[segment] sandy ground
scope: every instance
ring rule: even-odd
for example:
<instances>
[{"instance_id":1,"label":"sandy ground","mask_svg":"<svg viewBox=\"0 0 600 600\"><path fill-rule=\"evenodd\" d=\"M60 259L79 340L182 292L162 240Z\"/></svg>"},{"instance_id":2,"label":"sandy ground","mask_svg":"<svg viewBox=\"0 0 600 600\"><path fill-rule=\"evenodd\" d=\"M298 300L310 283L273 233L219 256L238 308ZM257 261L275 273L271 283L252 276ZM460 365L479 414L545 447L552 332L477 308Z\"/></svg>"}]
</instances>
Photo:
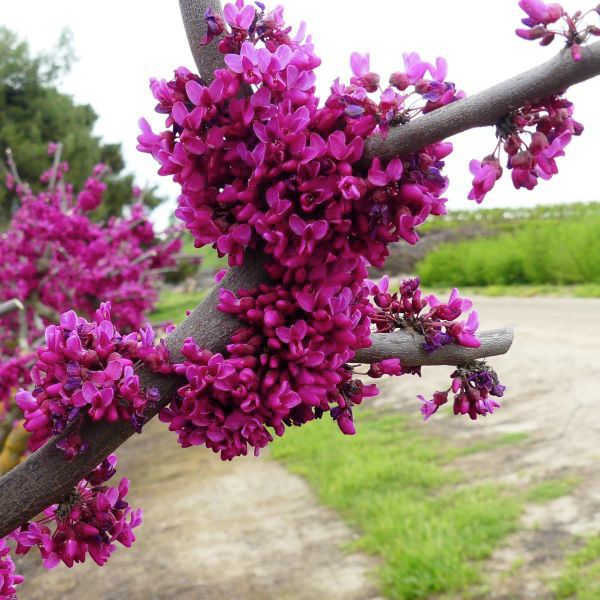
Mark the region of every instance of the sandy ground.
<instances>
[{"instance_id":1,"label":"sandy ground","mask_svg":"<svg viewBox=\"0 0 600 600\"><path fill-rule=\"evenodd\" d=\"M103 570L87 564L44 572L27 561L21 566L28 578L21 594L21 599L177 599L302 600L370 599L378 597L372 573L376 565L374 559L344 552L343 545L355 535L337 516L319 506L306 483L267 458L221 463L214 455L198 449L180 450L173 435L154 422L144 435L129 442L120 453L122 469L133 480L131 499L145 508L145 526L140 529L139 540L131 551L119 550ZM508 389L503 408L492 417L473 423L465 419L443 416L421 425L425 430L458 441L484 439L512 432L527 432L526 441L482 455L463 458L461 466L492 480L518 485L567 474L580 474L584 480L570 495L542 505L527 506L520 531L504 542L486 567L487 598L501 599L553 598L545 582L559 569L564 552L574 546L573 535L600 532L600 472L594 468L600 453L597 436L600 430L600 300L479 298L477 302L483 329L512 324L516 332L516 342L509 355L492 360ZM449 371L443 368L426 370L422 379L386 380L377 403L412 411L418 410L415 396L446 384Z\"/></svg>"}]
</instances>

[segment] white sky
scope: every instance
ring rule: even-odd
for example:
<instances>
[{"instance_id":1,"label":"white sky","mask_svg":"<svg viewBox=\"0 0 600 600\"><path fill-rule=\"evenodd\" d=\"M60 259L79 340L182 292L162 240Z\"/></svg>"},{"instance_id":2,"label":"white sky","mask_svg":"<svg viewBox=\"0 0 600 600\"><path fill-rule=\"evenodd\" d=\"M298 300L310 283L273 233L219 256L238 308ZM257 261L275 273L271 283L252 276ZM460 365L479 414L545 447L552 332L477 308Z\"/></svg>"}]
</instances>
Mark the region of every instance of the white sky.
<instances>
[{"instance_id":1,"label":"white sky","mask_svg":"<svg viewBox=\"0 0 600 600\"><path fill-rule=\"evenodd\" d=\"M158 209L154 217L159 225L163 224L177 197L177 186L165 178L158 177L154 160L135 151L138 117L145 116L154 125L161 125L161 116L153 112L154 101L148 89L148 79L152 76L169 79L174 68L182 65L194 69L176 0L107 0L97 3L79 0L21 0L14 2L2 1L0 21L28 41L35 50L52 48L63 27L71 28L78 60L69 75L63 79L62 91L72 94L78 102L91 104L100 116L96 131L106 142L121 142L129 171L135 172L139 184L158 183L163 194L171 199L170 207ZM301 19L306 21L323 65L317 70L320 96L325 99L331 81L338 75L347 81L350 72L348 60L351 51L370 52L372 68L386 81L390 72L402 69L402 51L418 51L426 61L441 55L449 61L449 78L470 95L552 57L560 45L544 48L517 38L513 32L522 16L516 1L431 0L424 2L397 0L284 0L287 23L296 26ZM568 97L576 103L576 118L587 127L582 137L574 139L559 163L560 174L548 182L541 182L534 192L514 190L506 174L484 201L484 206L491 207L597 200L592 180L600 146L600 121L598 117L599 78L572 88ZM470 183L468 163L471 158L481 158L492 150L495 143L493 129L466 132L453 139L455 151L447 160L451 182L448 205L450 209L474 207L466 198ZM562 3L568 9L587 8L588 0L568 0ZM277 0L266 6L275 7Z\"/></svg>"}]
</instances>

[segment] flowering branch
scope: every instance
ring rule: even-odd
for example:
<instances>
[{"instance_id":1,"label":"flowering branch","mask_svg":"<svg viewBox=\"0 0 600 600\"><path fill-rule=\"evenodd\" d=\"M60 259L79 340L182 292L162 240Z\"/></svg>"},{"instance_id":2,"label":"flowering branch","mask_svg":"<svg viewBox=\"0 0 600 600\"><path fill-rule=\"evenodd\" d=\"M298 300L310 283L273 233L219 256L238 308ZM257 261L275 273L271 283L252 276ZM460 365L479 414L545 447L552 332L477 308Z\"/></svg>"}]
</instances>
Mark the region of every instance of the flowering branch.
<instances>
[{"instance_id":1,"label":"flowering branch","mask_svg":"<svg viewBox=\"0 0 600 600\"><path fill-rule=\"evenodd\" d=\"M513 342L514 334L512 328L501 328L482 332L477 336L482 344L477 348L468 348L455 344L445 345L430 353L426 352L423 346L424 341L423 337L404 330L387 333L373 333L371 337L372 347L357 350L354 361L369 364L392 358L399 358L402 365L407 367L441 365L454 365L466 364L474 360L487 357L501 355L507 353Z\"/></svg>"},{"instance_id":2,"label":"flowering branch","mask_svg":"<svg viewBox=\"0 0 600 600\"><path fill-rule=\"evenodd\" d=\"M549 61L483 91L452 103L427 114L406 124L390 128L387 137L374 136L367 141L364 156L365 163L369 164L372 158L390 159L398 155L413 152L433 143L473 128L493 125L510 112L526 104L534 102L565 90L572 85L585 81L600 74L600 42L581 48L581 60L574 61L569 50L565 48Z\"/></svg>"},{"instance_id":3,"label":"flowering branch","mask_svg":"<svg viewBox=\"0 0 600 600\"><path fill-rule=\"evenodd\" d=\"M392 128L386 140L369 140L365 156L389 157L416 150L448 136L477 126L490 125L521 104L559 91L572 84L600 73L600 46L594 45L582 53L582 59L576 64L562 54L552 61L467 100L461 100L400 127ZM134 427L127 420L93 422L86 418L78 432L89 448L66 462L55 438L0 480L0 536L5 535L49 505L67 497L75 485L108 455L134 433ZM220 288L233 291L255 287L266 279L266 274L261 257L246 251L243 267L234 267L203 303L199 305L182 324L167 336L166 343L174 362L182 362L181 348L185 339L192 337L200 347L215 352L223 350L239 323L234 315L217 310ZM512 340L512 331L502 330L482 335L480 349L467 349L448 344L433 353L424 352L420 336L403 331L389 334L373 334L371 348L356 351L356 361L384 360L388 357L400 357L406 366L430 364L462 364L479 357L506 352ZM214 70L221 66L222 57L214 45L200 47L200 38L206 25L203 16L207 8L219 13L219 4L214 0L180 0L180 6L195 60L205 81L209 81ZM135 368L143 388L156 388L161 399L145 415L150 418L166 405L185 380L173 375L166 377L152 373L148 367L139 365ZM309 237L314 233L304 221L296 219L295 226ZM378 181L393 178L393 173L375 171L371 176ZM336 154L353 152L339 142L334 149ZM289 339L298 332L282 328ZM58 440L70 434L69 429Z\"/></svg>"}]
</instances>

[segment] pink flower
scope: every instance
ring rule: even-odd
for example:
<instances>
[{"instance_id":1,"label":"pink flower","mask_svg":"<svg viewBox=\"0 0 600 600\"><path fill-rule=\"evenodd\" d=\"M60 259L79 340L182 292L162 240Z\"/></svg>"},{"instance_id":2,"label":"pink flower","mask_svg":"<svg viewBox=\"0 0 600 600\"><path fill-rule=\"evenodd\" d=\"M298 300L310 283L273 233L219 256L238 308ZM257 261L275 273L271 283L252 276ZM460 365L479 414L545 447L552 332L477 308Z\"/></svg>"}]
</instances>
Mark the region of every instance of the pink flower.
<instances>
[{"instance_id":1,"label":"pink flower","mask_svg":"<svg viewBox=\"0 0 600 600\"><path fill-rule=\"evenodd\" d=\"M398 181L401 177L403 172L402 160L396 158L391 160L384 171L382 169L380 158L375 157L368 172L368 180L373 186L384 187L391 183Z\"/></svg>"},{"instance_id":2,"label":"pink flower","mask_svg":"<svg viewBox=\"0 0 600 600\"><path fill-rule=\"evenodd\" d=\"M425 396L419 395L417 396L419 400L423 403L420 409L420 411L423 416L423 420L426 420L434 414L436 413L440 406L448 402L448 392L441 392L439 391L434 393L433 399L429 400L424 397Z\"/></svg>"},{"instance_id":3,"label":"pink flower","mask_svg":"<svg viewBox=\"0 0 600 600\"><path fill-rule=\"evenodd\" d=\"M475 348L479 347L481 344L480 340L475 335L475 334L479 326L478 314L473 310L469 315L466 322L455 323L448 328L448 333L461 345L466 347Z\"/></svg>"},{"instance_id":4,"label":"pink flower","mask_svg":"<svg viewBox=\"0 0 600 600\"><path fill-rule=\"evenodd\" d=\"M473 186L468 195L468 199L474 200L478 203L482 202L486 194L494 187L495 183L500 177L502 173L502 169L498 161L485 159L482 161L472 160L469 165L470 171L474 176L472 184Z\"/></svg>"},{"instance_id":5,"label":"pink flower","mask_svg":"<svg viewBox=\"0 0 600 600\"><path fill-rule=\"evenodd\" d=\"M539 24L544 25L548 25L555 22L561 18L564 13L564 11L561 5L556 3L548 4L540 0L519 0L519 6L527 13L529 18L524 20L525 24L531 27Z\"/></svg>"},{"instance_id":6,"label":"pink flower","mask_svg":"<svg viewBox=\"0 0 600 600\"><path fill-rule=\"evenodd\" d=\"M223 15L227 23L232 27L242 30L248 30L255 17L255 9L251 4L245 5L241 2L237 2L234 4L230 3L226 3L223 8Z\"/></svg>"}]
</instances>

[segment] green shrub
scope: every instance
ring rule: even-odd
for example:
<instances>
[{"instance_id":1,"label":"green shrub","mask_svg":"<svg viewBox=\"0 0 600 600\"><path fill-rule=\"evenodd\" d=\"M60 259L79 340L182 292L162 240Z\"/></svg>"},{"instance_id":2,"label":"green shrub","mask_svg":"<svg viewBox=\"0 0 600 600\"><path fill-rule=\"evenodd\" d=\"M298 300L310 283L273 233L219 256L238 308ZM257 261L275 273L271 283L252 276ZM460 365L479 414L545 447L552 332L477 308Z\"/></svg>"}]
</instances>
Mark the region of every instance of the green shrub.
<instances>
[{"instance_id":1,"label":"green shrub","mask_svg":"<svg viewBox=\"0 0 600 600\"><path fill-rule=\"evenodd\" d=\"M584 219L560 221L556 220L542 220L523 223L511 233L504 233L496 237L475 239L453 244L444 244L427 255L417 266L417 271L425 285L442 286L475 286L529 284L561 284L600 283L600 217L592 215Z\"/></svg>"}]
</instances>

